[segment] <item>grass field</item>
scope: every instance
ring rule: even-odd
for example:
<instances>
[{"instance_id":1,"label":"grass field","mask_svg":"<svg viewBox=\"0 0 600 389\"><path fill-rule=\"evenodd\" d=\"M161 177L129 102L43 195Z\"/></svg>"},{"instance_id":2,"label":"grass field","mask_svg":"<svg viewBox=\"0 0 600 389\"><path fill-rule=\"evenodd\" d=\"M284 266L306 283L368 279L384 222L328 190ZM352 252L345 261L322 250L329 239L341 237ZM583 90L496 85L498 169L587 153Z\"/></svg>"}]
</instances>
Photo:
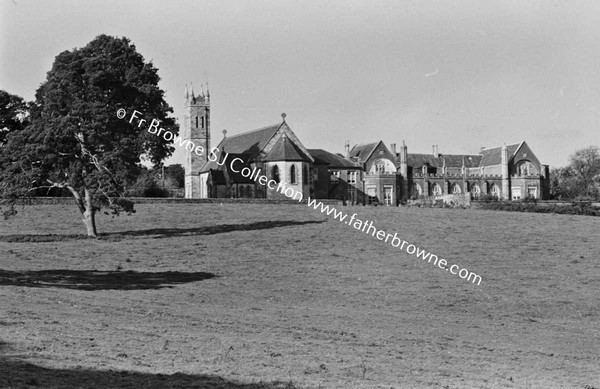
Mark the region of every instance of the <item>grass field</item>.
<instances>
[{"instance_id":1,"label":"grass field","mask_svg":"<svg viewBox=\"0 0 600 389\"><path fill-rule=\"evenodd\" d=\"M302 205L214 205L138 205L135 216L98 217L99 240L79 239L84 230L75 206L34 206L21 209L16 217L0 222L0 387L87 388L119 387L170 388L592 388L600 388L600 218L577 216L446 209L344 207L344 212L357 212L359 217L482 276L481 286L475 285Z\"/></svg>"}]
</instances>

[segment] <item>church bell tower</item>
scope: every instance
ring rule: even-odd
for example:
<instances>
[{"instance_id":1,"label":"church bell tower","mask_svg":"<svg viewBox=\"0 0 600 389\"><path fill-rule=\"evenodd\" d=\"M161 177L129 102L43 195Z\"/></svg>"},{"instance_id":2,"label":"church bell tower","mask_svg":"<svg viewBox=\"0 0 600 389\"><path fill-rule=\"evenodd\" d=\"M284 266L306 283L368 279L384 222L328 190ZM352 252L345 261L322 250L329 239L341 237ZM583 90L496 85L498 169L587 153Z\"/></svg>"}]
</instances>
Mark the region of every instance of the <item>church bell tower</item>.
<instances>
[{"instance_id":1,"label":"church bell tower","mask_svg":"<svg viewBox=\"0 0 600 389\"><path fill-rule=\"evenodd\" d=\"M205 93L203 85L199 93L196 97L192 86L188 89L186 84L185 91L185 101L182 137L189 142L186 142L185 158L184 166L185 172L185 198L200 198L202 191L199 174L201 168L207 161L210 150L210 96L207 84ZM204 150L201 154L197 146L201 146ZM191 147L190 142L194 145L194 149L190 150Z\"/></svg>"}]
</instances>

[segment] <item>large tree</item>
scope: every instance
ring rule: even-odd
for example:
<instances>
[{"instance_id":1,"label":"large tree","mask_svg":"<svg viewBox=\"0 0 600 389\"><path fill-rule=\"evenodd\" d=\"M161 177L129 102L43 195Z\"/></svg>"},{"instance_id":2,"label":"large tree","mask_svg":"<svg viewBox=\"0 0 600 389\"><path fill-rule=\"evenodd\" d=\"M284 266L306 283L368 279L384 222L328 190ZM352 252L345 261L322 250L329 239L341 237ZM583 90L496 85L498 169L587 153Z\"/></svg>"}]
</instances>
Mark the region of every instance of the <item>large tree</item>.
<instances>
[{"instance_id":1,"label":"large tree","mask_svg":"<svg viewBox=\"0 0 600 389\"><path fill-rule=\"evenodd\" d=\"M158 86L159 79L158 72L151 62L146 62L128 39L100 35L84 47L60 53L56 58L46 80L36 92L36 99L31 108L31 123L24 130L10 133L6 144L0 151L0 187L4 198L16 198L25 196L38 188L66 188L71 192L82 215L88 236L97 236L95 218L96 212L106 205L115 211L132 209L132 204L122 197L124 185L134 180L140 171L143 158L157 165L173 152L172 142L147 132L147 128L152 119L160 120L160 127L177 135L178 127L170 114L174 110L164 101L164 93ZM130 123L128 119L135 109L148 121L146 125L139 126L137 121ZM127 118L117 118L117 109L125 109Z\"/></svg>"}]
</instances>

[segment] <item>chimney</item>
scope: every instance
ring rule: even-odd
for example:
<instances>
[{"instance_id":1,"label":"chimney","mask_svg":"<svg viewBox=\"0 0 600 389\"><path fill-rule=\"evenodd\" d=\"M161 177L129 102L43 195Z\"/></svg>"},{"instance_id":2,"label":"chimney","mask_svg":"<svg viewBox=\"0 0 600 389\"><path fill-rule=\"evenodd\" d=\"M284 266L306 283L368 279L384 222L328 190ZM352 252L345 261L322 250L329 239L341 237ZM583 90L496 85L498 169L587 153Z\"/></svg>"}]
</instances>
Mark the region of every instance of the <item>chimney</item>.
<instances>
[{"instance_id":1,"label":"chimney","mask_svg":"<svg viewBox=\"0 0 600 389\"><path fill-rule=\"evenodd\" d=\"M391 143L390 146L393 156L395 157L397 156L396 145L395 143Z\"/></svg>"},{"instance_id":2,"label":"chimney","mask_svg":"<svg viewBox=\"0 0 600 389\"><path fill-rule=\"evenodd\" d=\"M483 149L484 151L486 147L485 146L481 146L480 151L480 155L483 151Z\"/></svg>"}]
</instances>

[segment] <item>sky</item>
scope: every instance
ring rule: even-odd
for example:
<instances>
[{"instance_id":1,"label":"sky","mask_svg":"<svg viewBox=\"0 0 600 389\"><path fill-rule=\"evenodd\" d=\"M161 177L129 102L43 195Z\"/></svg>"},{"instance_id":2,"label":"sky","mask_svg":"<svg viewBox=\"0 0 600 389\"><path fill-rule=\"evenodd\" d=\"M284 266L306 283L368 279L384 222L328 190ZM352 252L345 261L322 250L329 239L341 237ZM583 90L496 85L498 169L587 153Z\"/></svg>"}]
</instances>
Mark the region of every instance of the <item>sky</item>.
<instances>
[{"instance_id":1,"label":"sky","mask_svg":"<svg viewBox=\"0 0 600 389\"><path fill-rule=\"evenodd\" d=\"M226 129L232 135L281 122L281 113L286 112L286 121L307 148L320 148L343 153L346 140L352 145L383 140L386 144L406 142L409 153L428 153L436 143L441 154L477 154L482 147L495 147L527 141L542 163L555 167L565 166L571 153L600 141L600 1L530 1L526 0L388 1L218 0L184 1L0 0L0 89L33 101L36 88L44 81L56 55L65 50L83 47L100 34L128 37L142 55L159 69L160 85L180 124L183 117L184 87L192 82L196 91L207 81L210 87L212 139L215 147ZM178 149L166 163L183 163L184 150Z\"/></svg>"}]
</instances>

